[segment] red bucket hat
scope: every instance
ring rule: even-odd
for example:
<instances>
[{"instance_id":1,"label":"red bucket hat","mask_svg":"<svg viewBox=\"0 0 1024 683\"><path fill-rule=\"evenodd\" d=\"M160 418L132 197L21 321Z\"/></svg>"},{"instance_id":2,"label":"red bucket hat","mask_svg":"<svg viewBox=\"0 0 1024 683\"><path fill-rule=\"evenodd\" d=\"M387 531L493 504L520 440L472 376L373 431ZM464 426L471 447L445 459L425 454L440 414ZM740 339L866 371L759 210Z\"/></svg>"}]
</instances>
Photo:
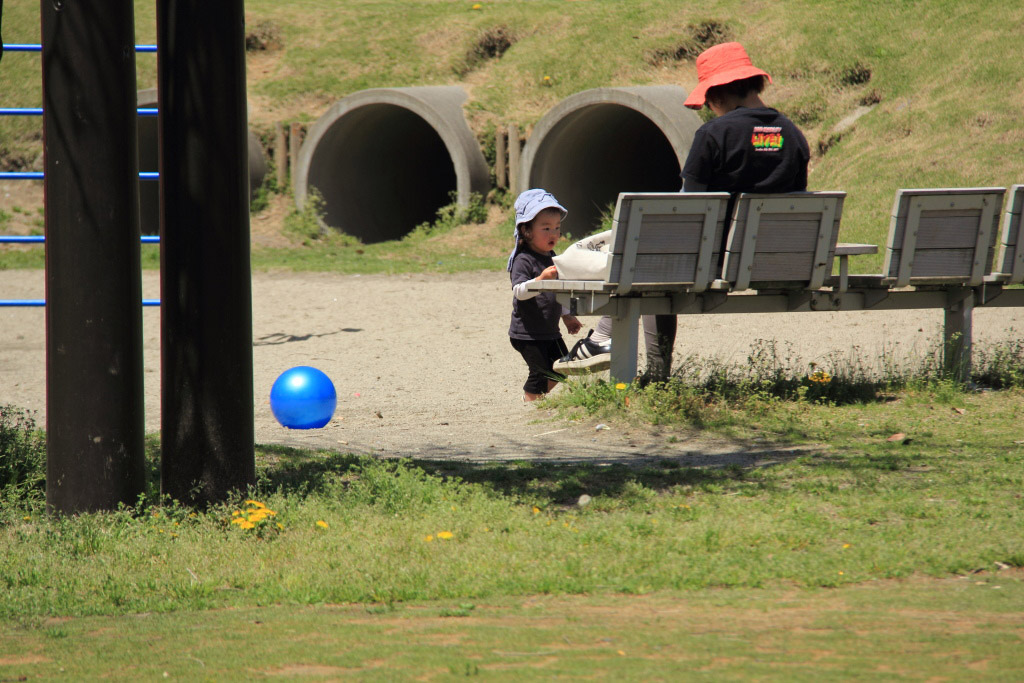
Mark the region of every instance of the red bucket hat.
<instances>
[{"instance_id":1,"label":"red bucket hat","mask_svg":"<svg viewBox=\"0 0 1024 683\"><path fill-rule=\"evenodd\" d=\"M684 103L687 108L699 109L703 107L707 90L711 87L722 85L735 81L760 75L768 78L770 84L772 79L768 73L754 66L742 45L736 41L716 45L704 51L697 57L696 64L698 76L698 85L689 94Z\"/></svg>"}]
</instances>

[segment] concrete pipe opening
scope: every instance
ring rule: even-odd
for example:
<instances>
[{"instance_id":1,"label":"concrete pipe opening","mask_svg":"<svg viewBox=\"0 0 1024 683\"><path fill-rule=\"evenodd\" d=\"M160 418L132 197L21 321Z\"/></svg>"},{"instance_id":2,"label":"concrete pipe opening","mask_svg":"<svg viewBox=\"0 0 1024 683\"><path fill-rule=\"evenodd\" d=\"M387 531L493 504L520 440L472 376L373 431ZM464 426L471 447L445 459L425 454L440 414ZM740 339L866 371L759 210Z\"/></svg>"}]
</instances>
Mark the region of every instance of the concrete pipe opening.
<instances>
[{"instance_id":1,"label":"concrete pipe opening","mask_svg":"<svg viewBox=\"0 0 1024 683\"><path fill-rule=\"evenodd\" d=\"M159 172L158 141L158 119L154 116L139 116L137 122L139 172ZM151 180L139 180L139 208L141 233L146 234L157 234L159 230L159 182ZM267 164L259 138L250 129L248 133L249 177L250 201L262 184L267 170ZM158 108L157 88L137 91L137 106L141 108Z\"/></svg>"},{"instance_id":2,"label":"concrete pipe opening","mask_svg":"<svg viewBox=\"0 0 1024 683\"><path fill-rule=\"evenodd\" d=\"M467 93L457 86L374 89L355 93L335 103L312 127L301 149L294 178L297 205L302 209L313 189L323 198L323 223L369 243L401 238L420 223L434 221L438 209L450 203L453 192L459 205L467 205L472 193L485 194L489 188L489 172L478 143L467 124L462 108Z\"/></svg>"},{"instance_id":3,"label":"concrete pipe opening","mask_svg":"<svg viewBox=\"0 0 1024 683\"><path fill-rule=\"evenodd\" d=\"M700 117L682 105L688 93L685 89L673 85L592 89L576 94L559 103L538 122L524 147L520 177L520 188L540 187L552 192L569 211L562 231L580 238L600 227L602 213L613 207L620 192L678 192L681 186L680 172L696 130L701 124Z\"/></svg>"}]
</instances>

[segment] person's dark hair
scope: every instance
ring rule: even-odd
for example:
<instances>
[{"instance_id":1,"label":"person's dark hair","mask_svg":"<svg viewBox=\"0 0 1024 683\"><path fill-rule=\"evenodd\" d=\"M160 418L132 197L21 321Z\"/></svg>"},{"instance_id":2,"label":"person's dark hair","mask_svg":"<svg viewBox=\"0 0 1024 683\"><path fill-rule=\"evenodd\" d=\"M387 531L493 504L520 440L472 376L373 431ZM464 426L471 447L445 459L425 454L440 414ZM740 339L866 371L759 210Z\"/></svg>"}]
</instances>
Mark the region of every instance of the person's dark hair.
<instances>
[{"instance_id":1,"label":"person's dark hair","mask_svg":"<svg viewBox=\"0 0 1024 683\"><path fill-rule=\"evenodd\" d=\"M731 96L741 99L752 93L761 94L766 86L766 78L762 75L757 75L744 79L738 80L725 84L708 88L705 97L705 101L713 99L718 102Z\"/></svg>"}]
</instances>

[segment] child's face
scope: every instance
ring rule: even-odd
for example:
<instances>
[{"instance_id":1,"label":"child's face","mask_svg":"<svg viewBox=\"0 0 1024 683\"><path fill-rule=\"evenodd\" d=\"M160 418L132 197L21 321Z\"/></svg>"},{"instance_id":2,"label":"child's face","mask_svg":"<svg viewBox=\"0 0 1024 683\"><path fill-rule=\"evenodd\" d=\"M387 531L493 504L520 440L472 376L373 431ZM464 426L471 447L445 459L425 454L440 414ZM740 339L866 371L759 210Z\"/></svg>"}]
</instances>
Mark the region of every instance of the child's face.
<instances>
[{"instance_id":1,"label":"child's face","mask_svg":"<svg viewBox=\"0 0 1024 683\"><path fill-rule=\"evenodd\" d=\"M538 253L546 254L554 249L561 236L560 226L561 222L561 212L556 209L548 208L540 212L533 220L530 226L524 229L524 236L529 248Z\"/></svg>"}]
</instances>

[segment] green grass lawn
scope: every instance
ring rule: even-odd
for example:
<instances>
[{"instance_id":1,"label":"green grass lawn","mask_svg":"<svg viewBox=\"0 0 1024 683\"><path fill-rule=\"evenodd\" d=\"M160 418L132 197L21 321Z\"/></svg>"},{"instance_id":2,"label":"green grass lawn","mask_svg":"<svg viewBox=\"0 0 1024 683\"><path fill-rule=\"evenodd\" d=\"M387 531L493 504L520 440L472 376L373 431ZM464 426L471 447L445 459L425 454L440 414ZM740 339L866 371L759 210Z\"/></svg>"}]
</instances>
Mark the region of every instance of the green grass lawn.
<instances>
[{"instance_id":1,"label":"green grass lawn","mask_svg":"<svg viewBox=\"0 0 1024 683\"><path fill-rule=\"evenodd\" d=\"M1014 680L1024 675L1024 658L1020 651L1024 583L1020 575L986 573L940 580L881 581L831 589L742 589L626 595L504 597L481 600L444 600L387 606L379 604L254 606L203 612L47 619L30 626L7 627L1 632L9 650L0 652L0 674L10 679L141 679L236 680L269 677L333 680L350 676L368 680L413 680L476 676L502 680L568 679L845 681L852 680Z\"/></svg>"},{"instance_id":2,"label":"green grass lawn","mask_svg":"<svg viewBox=\"0 0 1024 683\"><path fill-rule=\"evenodd\" d=\"M212 672L322 667L325 678L354 667L371 676L412 676L417 667L460 674L497 665L529 673L516 653L548 652L562 637L560 648L545 659L551 671L582 678L591 668L626 677L666 676L680 661L728 675L810 679L817 661L834 678L866 675L883 667L911 678L970 671L967 664L984 662L984 677L1012 677L1024 664L1019 651L1024 603L1024 448L1019 429L1024 403L1020 390L962 392L940 382L841 406L799 400L733 403L719 409L734 415L719 422L734 438L770 454L771 444L804 445L797 455L766 456L754 466L691 467L684 458L635 467L620 465L481 464L392 461L328 452L260 447L258 487L231 504L200 511L160 502L152 492L135 509L67 518L48 517L37 494L8 486L0 517L0 627L10 650L0 655L13 675L70 673L123 676L209 664ZM643 400L603 406L610 420L644 421ZM688 428L683 421L660 425L665 439L674 439ZM356 633L403 635L397 640L374 638L349 646ZM133 644L148 638L162 643L150 658ZM552 606L538 632L532 604ZM257 637L259 657L236 653ZM95 656L70 658L68 652L89 645ZM420 651L447 639L451 646L418 657ZM693 630L690 614L709 627Z\"/></svg>"}]
</instances>

